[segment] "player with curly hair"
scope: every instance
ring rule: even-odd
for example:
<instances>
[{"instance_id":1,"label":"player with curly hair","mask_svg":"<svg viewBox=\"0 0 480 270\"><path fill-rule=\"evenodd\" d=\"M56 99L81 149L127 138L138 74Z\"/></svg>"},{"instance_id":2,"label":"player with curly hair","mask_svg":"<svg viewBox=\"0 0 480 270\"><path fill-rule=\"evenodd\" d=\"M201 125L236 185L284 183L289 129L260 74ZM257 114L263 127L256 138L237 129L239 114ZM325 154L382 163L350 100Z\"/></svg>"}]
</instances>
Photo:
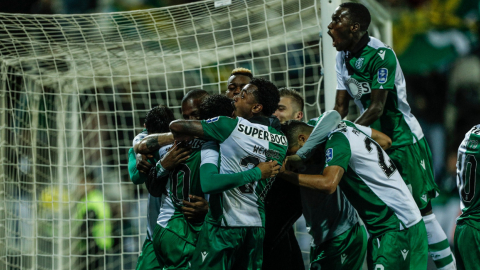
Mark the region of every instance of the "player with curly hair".
<instances>
[{"instance_id":1,"label":"player with curly hair","mask_svg":"<svg viewBox=\"0 0 480 270\"><path fill-rule=\"evenodd\" d=\"M262 162L271 161L273 166L279 166L285 158L287 147L287 139L281 132L271 125L268 118L276 109L280 98L277 87L270 81L259 78L253 78L234 99L236 119L221 116L202 121L176 121L171 123L170 128L177 140L186 140L194 136L218 142L220 151L220 173L224 175L246 171ZM263 243L265 222L264 213L264 202L266 194L274 178L263 179L259 170L253 170L258 174L252 179L244 179L244 185L231 189L223 191L218 190L210 195L210 208L201 231L192 262L192 269L261 269L263 257ZM219 184L202 178L202 188L204 180L213 187Z\"/></svg>"},{"instance_id":2,"label":"player with curly hair","mask_svg":"<svg viewBox=\"0 0 480 270\"><path fill-rule=\"evenodd\" d=\"M202 102L199 107L199 113L200 119L209 119L220 115L225 116L233 116L234 111L234 107L231 99L225 96L216 94L218 95L211 95L206 98Z\"/></svg>"}]
</instances>

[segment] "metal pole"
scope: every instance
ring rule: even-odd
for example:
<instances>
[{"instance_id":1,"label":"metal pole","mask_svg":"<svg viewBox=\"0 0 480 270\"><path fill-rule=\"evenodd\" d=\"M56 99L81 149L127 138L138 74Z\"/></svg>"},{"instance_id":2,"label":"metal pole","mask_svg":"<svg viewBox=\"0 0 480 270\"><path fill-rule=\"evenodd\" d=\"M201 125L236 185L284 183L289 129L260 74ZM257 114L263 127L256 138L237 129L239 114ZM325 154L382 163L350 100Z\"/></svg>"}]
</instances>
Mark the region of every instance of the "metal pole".
<instances>
[{"instance_id":1,"label":"metal pole","mask_svg":"<svg viewBox=\"0 0 480 270\"><path fill-rule=\"evenodd\" d=\"M336 73L335 69L336 53L337 53L335 49L332 45L332 40L327 33L328 29L327 27L331 20L331 17L337 7L341 4L341 0L320 0L322 32L321 34L322 38L323 67L324 79L325 106L325 110L332 110L335 104L336 88L337 81L336 80Z\"/></svg>"}]
</instances>

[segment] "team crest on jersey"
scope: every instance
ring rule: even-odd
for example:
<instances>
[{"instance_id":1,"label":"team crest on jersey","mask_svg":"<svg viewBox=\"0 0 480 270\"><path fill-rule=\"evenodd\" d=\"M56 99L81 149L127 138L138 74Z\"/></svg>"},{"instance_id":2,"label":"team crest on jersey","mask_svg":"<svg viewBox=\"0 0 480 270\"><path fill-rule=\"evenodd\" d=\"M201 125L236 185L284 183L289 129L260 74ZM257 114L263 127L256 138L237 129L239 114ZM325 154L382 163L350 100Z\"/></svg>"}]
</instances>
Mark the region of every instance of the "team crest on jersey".
<instances>
[{"instance_id":1,"label":"team crest on jersey","mask_svg":"<svg viewBox=\"0 0 480 270\"><path fill-rule=\"evenodd\" d=\"M358 70L359 69L363 66L364 58L360 58L355 62L355 66Z\"/></svg>"},{"instance_id":2,"label":"team crest on jersey","mask_svg":"<svg viewBox=\"0 0 480 270\"><path fill-rule=\"evenodd\" d=\"M384 68L380 68L378 71L377 81L381 84L385 84L383 83L387 82L388 73L388 69Z\"/></svg>"},{"instance_id":3,"label":"team crest on jersey","mask_svg":"<svg viewBox=\"0 0 480 270\"><path fill-rule=\"evenodd\" d=\"M219 116L211 118L207 120L206 119L206 123L211 123L215 122L219 120Z\"/></svg>"},{"instance_id":4,"label":"team crest on jersey","mask_svg":"<svg viewBox=\"0 0 480 270\"><path fill-rule=\"evenodd\" d=\"M367 94L371 92L371 90L370 86L368 82L363 82L361 83L359 82L355 79L350 77L347 81L347 84L351 94L354 99L360 99L363 94Z\"/></svg>"},{"instance_id":5,"label":"team crest on jersey","mask_svg":"<svg viewBox=\"0 0 480 270\"><path fill-rule=\"evenodd\" d=\"M333 148L330 148L326 150L326 160L325 162L327 163L333 159Z\"/></svg>"}]
</instances>

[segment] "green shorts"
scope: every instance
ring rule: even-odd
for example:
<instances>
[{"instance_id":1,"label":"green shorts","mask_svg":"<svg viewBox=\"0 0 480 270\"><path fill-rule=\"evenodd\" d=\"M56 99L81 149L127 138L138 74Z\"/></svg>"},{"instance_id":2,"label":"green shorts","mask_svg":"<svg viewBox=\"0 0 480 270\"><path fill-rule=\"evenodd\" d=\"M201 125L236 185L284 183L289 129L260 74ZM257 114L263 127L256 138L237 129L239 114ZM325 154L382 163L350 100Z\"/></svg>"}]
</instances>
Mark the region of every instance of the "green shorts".
<instances>
[{"instance_id":1,"label":"green shorts","mask_svg":"<svg viewBox=\"0 0 480 270\"><path fill-rule=\"evenodd\" d=\"M153 242L147 238L144 243L142 250L137 262L136 269L137 270L151 270L149 269L162 270L163 268L164 267L160 265L156 257L153 246Z\"/></svg>"},{"instance_id":2,"label":"green shorts","mask_svg":"<svg viewBox=\"0 0 480 270\"><path fill-rule=\"evenodd\" d=\"M385 269L394 270L423 270L427 269L428 257L428 243L426 229L422 219L418 223L407 229L396 231L388 232L378 237L373 237L369 239L368 247L369 251L367 254L368 269L373 270L381 270Z\"/></svg>"},{"instance_id":3,"label":"green shorts","mask_svg":"<svg viewBox=\"0 0 480 270\"><path fill-rule=\"evenodd\" d=\"M318 246L311 248L310 255L310 269L330 269L334 270L338 269L351 270L361 270L363 265L367 248L367 233L365 227L357 223L350 229L338 236L325 242Z\"/></svg>"},{"instance_id":4,"label":"green shorts","mask_svg":"<svg viewBox=\"0 0 480 270\"><path fill-rule=\"evenodd\" d=\"M417 205L420 210L424 209L432 199L438 195L439 189L434 180L434 176L432 162L432 155L426 139L423 138L416 143L411 145L401 147L387 151L389 156L396 166L403 179L409 188Z\"/></svg>"},{"instance_id":5,"label":"green shorts","mask_svg":"<svg viewBox=\"0 0 480 270\"><path fill-rule=\"evenodd\" d=\"M195 245L187 241L168 229L164 228L157 224L154 230L153 244L156 256L160 264L164 265L164 269L191 269L190 263L192 258L193 253L195 249Z\"/></svg>"},{"instance_id":6,"label":"green shorts","mask_svg":"<svg viewBox=\"0 0 480 270\"><path fill-rule=\"evenodd\" d=\"M465 223L461 223L456 226L454 238L454 249L456 261L457 269L460 270L480 269L480 230Z\"/></svg>"},{"instance_id":7,"label":"green shorts","mask_svg":"<svg viewBox=\"0 0 480 270\"><path fill-rule=\"evenodd\" d=\"M213 270L236 269L260 270L262 266L263 256L263 241L265 233L264 228L260 227L222 227L211 224L205 221L203 227L200 233L195 251L193 255L192 264L192 269L199 270L204 269Z\"/></svg>"}]
</instances>

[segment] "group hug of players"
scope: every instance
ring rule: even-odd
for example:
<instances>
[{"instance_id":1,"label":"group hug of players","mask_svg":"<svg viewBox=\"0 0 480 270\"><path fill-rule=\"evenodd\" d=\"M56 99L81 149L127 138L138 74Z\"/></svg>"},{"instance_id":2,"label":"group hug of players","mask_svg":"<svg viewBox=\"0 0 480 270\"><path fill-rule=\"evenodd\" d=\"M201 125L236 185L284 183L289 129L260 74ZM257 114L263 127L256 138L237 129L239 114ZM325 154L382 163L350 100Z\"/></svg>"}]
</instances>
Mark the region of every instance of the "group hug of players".
<instances>
[{"instance_id":1,"label":"group hug of players","mask_svg":"<svg viewBox=\"0 0 480 270\"><path fill-rule=\"evenodd\" d=\"M371 15L362 4L344 3L337 8L327 29L337 50L337 92L335 108L306 123L301 121L303 117L303 98L294 90L277 88L271 81L254 77L248 69L238 68L231 73L225 95L209 95L205 90L192 90L184 96L181 107L184 120L175 120L171 109L158 105L147 114L144 131L136 136L129 152L129 174L135 184L145 183L149 192L147 236L136 269L304 269L303 261L291 227L302 213L306 220L308 233L313 237L310 254L310 269L362 269L366 257L368 268L374 270L393 269L426 269L429 253L438 269L480 269L479 229L480 211L476 182L476 166L479 155L480 124L468 132L458 152L458 179L463 214L458 218L455 236L456 263L446 236L432 212L431 201L439 192L433 178L431 154L419 124L406 101L405 79L393 50L367 33ZM363 113L354 123L344 120L352 98Z\"/></svg>"}]
</instances>

